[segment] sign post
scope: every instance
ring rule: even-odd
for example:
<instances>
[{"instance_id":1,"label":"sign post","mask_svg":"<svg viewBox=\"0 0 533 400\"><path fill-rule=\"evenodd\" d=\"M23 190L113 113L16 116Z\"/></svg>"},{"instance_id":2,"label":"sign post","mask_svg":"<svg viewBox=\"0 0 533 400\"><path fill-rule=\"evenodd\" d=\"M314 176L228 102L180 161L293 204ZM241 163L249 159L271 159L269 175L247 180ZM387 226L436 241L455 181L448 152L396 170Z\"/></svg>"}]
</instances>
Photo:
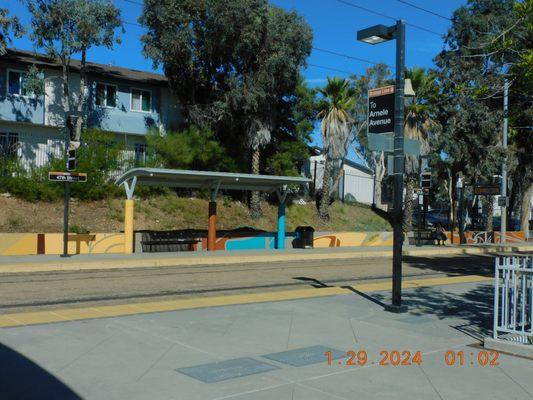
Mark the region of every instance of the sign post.
<instances>
[{"instance_id":1,"label":"sign post","mask_svg":"<svg viewBox=\"0 0 533 400\"><path fill-rule=\"evenodd\" d=\"M63 254L61 254L61 257L68 257L68 227L69 209L70 187L70 182L87 182L87 173L66 172L62 172L52 171L48 175L49 181L63 182L65 190L64 218L63 246Z\"/></svg>"}]
</instances>

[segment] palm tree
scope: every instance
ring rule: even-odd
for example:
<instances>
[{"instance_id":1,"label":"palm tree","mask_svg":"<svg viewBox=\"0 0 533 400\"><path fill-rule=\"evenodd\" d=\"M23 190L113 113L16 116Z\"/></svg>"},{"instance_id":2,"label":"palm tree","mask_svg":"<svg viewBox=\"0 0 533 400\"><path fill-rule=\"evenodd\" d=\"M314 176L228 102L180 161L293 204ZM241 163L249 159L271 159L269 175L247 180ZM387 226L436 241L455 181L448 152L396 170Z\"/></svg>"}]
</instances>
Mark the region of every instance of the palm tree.
<instances>
[{"instance_id":1,"label":"palm tree","mask_svg":"<svg viewBox=\"0 0 533 400\"><path fill-rule=\"evenodd\" d=\"M329 78L325 87L318 90L322 97L319 107L318 117L322 118L321 125L321 130L325 161L322 183L321 196L319 206L319 215L322 220L329 221L329 208L331 196L335 189L342 170L342 163L347 153L353 126L353 120L349 114L350 110L354 107L356 101L353 89L348 80L337 77Z\"/></svg>"},{"instance_id":2,"label":"palm tree","mask_svg":"<svg viewBox=\"0 0 533 400\"><path fill-rule=\"evenodd\" d=\"M254 118L248 127L247 138L251 153L251 174L260 174L260 157L261 149L271 141L271 127L265 124L258 119ZM252 191L250 199L250 215L252 219L257 219L262 216L261 201L260 195L258 191Z\"/></svg>"},{"instance_id":3,"label":"palm tree","mask_svg":"<svg viewBox=\"0 0 533 400\"><path fill-rule=\"evenodd\" d=\"M420 141L420 152L422 156L430 154L430 135L437 125L431 114L431 107L428 101L435 94L436 86L434 82L434 77L423 68L415 67L406 71L406 78L410 79L416 96L409 98L405 114L405 137ZM408 231L412 230L413 201L413 196L418 180L418 157L414 156L406 156L405 160L406 184L406 190L404 204L404 231Z\"/></svg>"}]
</instances>

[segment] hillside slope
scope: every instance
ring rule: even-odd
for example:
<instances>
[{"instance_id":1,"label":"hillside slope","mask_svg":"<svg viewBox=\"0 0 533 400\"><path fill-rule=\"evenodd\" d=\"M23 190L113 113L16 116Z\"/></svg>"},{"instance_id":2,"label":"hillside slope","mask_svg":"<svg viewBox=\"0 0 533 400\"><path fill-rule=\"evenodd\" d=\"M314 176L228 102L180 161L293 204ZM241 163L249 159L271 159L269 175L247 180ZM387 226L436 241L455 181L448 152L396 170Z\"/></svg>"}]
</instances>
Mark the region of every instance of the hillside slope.
<instances>
[{"instance_id":1,"label":"hillside slope","mask_svg":"<svg viewBox=\"0 0 533 400\"><path fill-rule=\"evenodd\" d=\"M181 197L166 195L136 201L135 220L135 229L167 230L193 228L206 230L208 202L204 199ZM332 206L330 224L324 224L318 217L314 203L287 205L287 231L291 231L298 226L303 225L313 226L316 230L329 231L377 231L392 230L387 221L377 215L366 206L336 202ZM46 202L30 203L11 197L0 197L0 232L62 232L63 202L44 203ZM72 232L117 232L123 229L123 201L118 199L89 202L72 201L70 224ZM250 218L245 204L226 198L218 199L218 220L217 225L219 229L232 229L242 227L249 227L270 231L276 231L277 207L263 202L264 217L255 221Z\"/></svg>"}]
</instances>

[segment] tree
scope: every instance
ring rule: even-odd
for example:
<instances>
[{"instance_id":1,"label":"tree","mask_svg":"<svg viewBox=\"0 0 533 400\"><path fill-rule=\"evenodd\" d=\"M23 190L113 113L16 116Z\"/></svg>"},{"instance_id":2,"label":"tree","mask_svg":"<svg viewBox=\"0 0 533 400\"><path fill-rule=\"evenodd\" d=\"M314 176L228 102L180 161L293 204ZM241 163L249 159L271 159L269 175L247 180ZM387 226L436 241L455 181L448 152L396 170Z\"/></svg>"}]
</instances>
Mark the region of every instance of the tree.
<instances>
[{"instance_id":1,"label":"tree","mask_svg":"<svg viewBox=\"0 0 533 400\"><path fill-rule=\"evenodd\" d=\"M266 172L276 175L283 175L296 176L301 173L301 169L309 157L309 144L311 141L311 136L314 131L317 112L317 107L316 90L309 88L305 81L300 76L298 85L295 91L294 95L286 98L279 110L280 116L280 122L278 128L273 131L273 136L271 144L265 149L266 163Z\"/></svg>"},{"instance_id":2,"label":"tree","mask_svg":"<svg viewBox=\"0 0 533 400\"><path fill-rule=\"evenodd\" d=\"M256 58L251 66L249 72L244 75L244 84L238 89L242 94L237 95L240 102L236 107L232 107L234 111L243 113L248 126L247 135L247 141L251 151L251 173L260 174L260 164L261 150L272 140L272 130L280 121L280 110L287 101L287 97L294 95L300 79L300 70L311 50L312 33L307 25L300 16L293 12L289 13L277 7L269 7L264 30L263 39ZM252 218L258 218L262 215L259 192L251 192L250 211Z\"/></svg>"},{"instance_id":3,"label":"tree","mask_svg":"<svg viewBox=\"0 0 533 400\"><path fill-rule=\"evenodd\" d=\"M434 118L434 112L430 102L437 94L438 89L435 83L435 77L433 73L427 71L422 68L411 68L406 71L406 78L410 79L415 95L412 97L406 97L405 120L405 137L419 141L420 145L420 156L426 156L431 153L430 144L430 137L437 127L437 123ZM412 230L413 204L414 191L418 182L419 160L419 156L406 155L405 159L406 189L404 203L404 209L403 228L405 232Z\"/></svg>"},{"instance_id":4,"label":"tree","mask_svg":"<svg viewBox=\"0 0 533 400\"><path fill-rule=\"evenodd\" d=\"M509 142L510 154L515 161L510 168L511 193L508 222L510 221L514 210L518 207L520 215L520 230L529 232L529 220L533 195L533 143L533 135L531 131L533 124L533 100L531 96L533 89L533 0L526 0L522 2L516 2L513 10L516 15L517 22L523 26L524 31L518 32L512 31L511 42L505 42L506 46L510 46L515 57L512 58L509 73L514 82L510 92L509 101L510 121Z\"/></svg>"},{"instance_id":5,"label":"tree","mask_svg":"<svg viewBox=\"0 0 533 400\"><path fill-rule=\"evenodd\" d=\"M24 32L24 30L17 17L15 16L9 18L9 10L0 8L0 56L6 53L7 44L11 42L10 35L11 31L15 37L21 37Z\"/></svg>"},{"instance_id":6,"label":"tree","mask_svg":"<svg viewBox=\"0 0 533 400\"><path fill-rule=\"evenodd\" d=\"M322 183L321 195L319 205L319 215L322 220L329 221L329 207L331 199L331 195L335 190L339 178L341 174L343 161L346 156L350 142L354 121L350 115L350 110L354 107L355 101L355 94L348 81L337 77L329 78L325 87L319 90L322 97L319 108L318 117L322 119L321 124L321 130L325 161Z\"/></svg>"},{"instance_id":7,"label":"tree","mask_svg":"<svg viewBox=\"0 0 533 400\"><path fill-rule=\"evenodd\" d=\"M109 0L23 0L27 5L32 17L31 23L32 29L31 38L37 48L45 50L48 56L54 59L59 59L62 67L63 108L64 120L71 111L77 111L78 115L84 115L86 111L87 88L86 69L86 57L89 49L101 46L112 48L114 43L119 41L116 32L122 25L119 9ZM76 96L70 92L69 74L71 67L72 57L77 54L81 54L80 81L80 93ZM79 142L81 135L83 119L77 118L74 141Z\"/></svg>"},{"instance_id":8,"label":"tree","mask_svg":"<svg viewBox=\"0 0 533 400\"><path fill-rule=\"evenodd\" d=\"M155 159L151 161L152 164L166 168L205 170L226 171L230 171L234 170L235 166L233 162L227 155L224 148L215 139L211 130L207 128L202 128L194 126L190 126L182 131L174 132L169 132L165 135L161 135L156 131L150 132L147 136L147 142L148 146L155 154Z\"/></svg>"},{"instance_id":9,"label":"tree","mask_svg":"<svg viewBox=\"0 0 533 400\"><path fill-rule=\"evenodd\" d=\"M183 106L187 123L193 123L212 128L216 136L238 162L239 169L259 173L262 167L261 152L271 141L274 133L287 123L285 119L291 114L286 110L290 106L299 82L299 72L311 50L312 34L311 29L299 15L269 5L267 0L234 0L226 1L208 0L200 2L189 0L170 0L162 3L158 0L145 0L144 14L139 20L149 31L142 37L145 54L152 59L156 66L162 65L171 86ZM251 216L256 217L261 214L258 193L253 193L250 204Z\"/></svg>"},{"instance_id":10,"label":"tree","mask_svg":"<svg viewBox=\"0 0 533 400\"><path fill-rule=\"evenodd\" d=\"M505 36L504 32L516 31L518 35L523 35L523 28L520 24L516 25L517 17L514 11L515 0L470 0L467 5L456 10L452 18L452 23L445 40L445 48L435 59L439 92L433 103L436 111L436 117L442 129L435 139L436 153L442 158L438 164L446 169L449 180L448 186L452 212L452 220L455 220L455 188L458 172L463 173L468 184L486 183L492 180L492 176L499 173L502 156L501 144L502 108L502 93L507 53L510 58L513 51L492 52L486 50Z\"/></svg>"}]
</instances>

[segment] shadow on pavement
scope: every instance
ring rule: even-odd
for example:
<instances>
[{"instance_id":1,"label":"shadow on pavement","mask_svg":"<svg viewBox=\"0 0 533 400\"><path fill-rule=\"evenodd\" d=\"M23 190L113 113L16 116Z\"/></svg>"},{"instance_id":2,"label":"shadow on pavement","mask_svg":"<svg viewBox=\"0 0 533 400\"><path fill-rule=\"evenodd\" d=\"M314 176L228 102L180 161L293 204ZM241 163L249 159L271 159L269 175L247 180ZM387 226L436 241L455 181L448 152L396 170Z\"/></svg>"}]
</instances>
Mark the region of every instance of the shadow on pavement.
<instances>
[{"instance_id":1,"label":"shadow on pavement","mask_svg":"<svg viewBox=\"0 0 533 400\"><path fill-rule=\"evenodd\" d=\"M80 399L82 398L61 381L34 362L16 351L0 343L0 398L12 400L33 399Z\"/></svg>"},{"instance_id":2,"label":"shadow on pavement","mask_svg":"<svg viewBox=\"0 0 533 400\"><path fill-rule=\"evenodd\" d=\"M433 315L441 319L448 319L450 318L462 320L451 324L450 327L477 339L481 339L492 333L494 290L492 284L481 284L464 292L456 293L446 290L446 286L440 288L424 287L413 290L409 290L402 293L402 303L407 305L411 315L421 316L424 315ZM372 296L379 301L387 302L391 295L385 294L377 293Z\"/></svg>"},{"instance_id":3,"label":"shadow on pavement","mask_svg":"<svg viewBox=\"0 0 533 400\"><path fill-rule=\"evenodd\" d=\"M494 256L480 256L470 255L468 256L440 257L426 257L408 256L403 258L403 262L408 264L410 267L425 270L430 270L451 275L469 275L473 274L477 275L490 276L494 276Z\"/></svg>"}]
</instances>

